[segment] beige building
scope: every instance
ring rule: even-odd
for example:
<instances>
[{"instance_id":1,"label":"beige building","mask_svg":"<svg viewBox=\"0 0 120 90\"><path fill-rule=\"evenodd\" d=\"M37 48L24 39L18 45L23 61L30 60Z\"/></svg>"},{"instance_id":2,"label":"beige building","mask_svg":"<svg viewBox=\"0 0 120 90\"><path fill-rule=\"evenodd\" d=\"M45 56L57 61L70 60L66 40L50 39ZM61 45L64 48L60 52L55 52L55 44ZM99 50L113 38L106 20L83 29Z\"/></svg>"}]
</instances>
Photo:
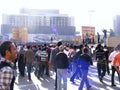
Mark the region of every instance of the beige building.
<instances>
[{"instance_id":1,"label":"beige building","mask_svg":"<svg viewBox=\"0 0 120 90\"><path fill-rule=\"evenodd\" d=\"M116 47L119 43L120 45L120 36L115 36L117 37L108 37L107 40L107 46L110 47Z\"/></svg>"},{"instance_id":2,"label":"beige building","mask_svg":"<svg viewBox=\"0 0 120 90\"><path fill-rule=\"evenodd\" d=\"M19 32L18 28L14 27L16 28L13 28L12 33L13 36L12 37L13 40L19 40Z\"/></svg>"},{"instance_id":3,"label":"beige building","mask_svg":"<svg viewBox=\"0 0 120 90\"><path fill-rule=\"evenodd\" d=\"M26 27L22 27L20 31L21 31L21 41L23 42L27 42L28 40L28 35L27 28Z\"/></svg>"}]
</instances>

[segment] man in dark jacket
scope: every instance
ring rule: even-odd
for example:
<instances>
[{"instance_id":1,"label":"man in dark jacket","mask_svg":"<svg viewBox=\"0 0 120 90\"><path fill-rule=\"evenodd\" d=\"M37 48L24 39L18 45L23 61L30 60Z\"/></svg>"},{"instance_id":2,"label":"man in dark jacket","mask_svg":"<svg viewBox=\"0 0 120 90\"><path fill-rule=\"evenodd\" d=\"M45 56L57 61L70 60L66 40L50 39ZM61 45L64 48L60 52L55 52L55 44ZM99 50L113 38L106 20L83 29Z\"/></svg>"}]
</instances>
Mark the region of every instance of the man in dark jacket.
<instances>
[{"instance_id":1,"label":"man in dark jacket","mask_svg":"<svg viewBox=\"0 0 120 90\"><path fill-rule=\"evenodd\" d=\"M72 69L73 69L72 71L73 73L70 79L71 82L75 83L74 80L78 74L80 78L81 76L81 72L78 66L78 59L83 52L84 45L80 45L79 48L80 50L73 56L72 67L73 65ZM75 66L75 72L74 70L73 72L74 68Z\"/></svg>"},{"instance_id":2,"label":"man in dark jacket","mask_svg":"<svg viewBox=\"0 0 120 90\"><path fill-rule=\"evenodd\" d=\"M63 90L67 90L67 69L69 65L69 62L67 56L63 51L64 51L64 46L62 45L60 46L59 47L59 51L60 49L59 53L57 53L55 60L55 66L57 69L57 90L62 90L62 84L61 83L63 78Z\"/></svg>"},{"instance_id":3,"label":"man in dark jacket","mask_svg":"<svg viewBox=\"0 0 120 90\"><path fill-rule=\"evenodd\" d=\"M56 77L57 79L57 74L55 66L55 59L56 55L59 51L59 46L62 45L62 42L58 42L55 48L55 49L52 50L50 55L50 59L49 62L51 67L51 64L54 69L56 73L55 80L55 90L57 89L57 81Z\"/></svg>"},{"instance_id":4,"label":"man in dark jacket","mask_svg":"<svg viewBox=\"0 0 120 90\"><path fill-rule=\"evenodd\" d=\"M89 56L89 52L88 48L86 48L82 51L84 51L84 55L83 53L79 58L79 62L78 66L80 69L82 73L80 85L78 90L82 90L85 82L87 89L88 90L89 90L89 89L91 86L89 83L87 76L88 74L89 66L92 65L93 65L93 63L91 57Z\"/></svg>"}]
</instances>

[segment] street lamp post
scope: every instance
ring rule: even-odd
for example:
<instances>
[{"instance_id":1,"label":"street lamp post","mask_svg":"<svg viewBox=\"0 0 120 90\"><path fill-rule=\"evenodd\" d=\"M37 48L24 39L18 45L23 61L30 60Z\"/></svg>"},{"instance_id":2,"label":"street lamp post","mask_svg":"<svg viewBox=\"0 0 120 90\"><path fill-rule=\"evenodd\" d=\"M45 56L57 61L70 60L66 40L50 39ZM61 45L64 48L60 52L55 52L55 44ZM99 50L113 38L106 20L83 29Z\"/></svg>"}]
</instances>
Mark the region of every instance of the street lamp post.
<instances>
[{"instance_id":1,"label":"street lamp post","mask_svg":"<svg viewBox=\"0 0 120 90\"><path fill-rule=\"evenodd\" d=\"M94 40L92 41L92 39L94 39L94 37L96 35L92 34L93 31L92 31L92 26L94 25L92 24L92 14L95 12L95 10L90 10L88 12L89 13L89 27L90 27L90 35L91 37L90 37L90 40L91 40L90 43L94 43ZM91 35L92 35L92 36ZM92 42L91 41L92 41Z\"/></svg>"},{"instance_id":2,"label":"street lamp post","mask_svg":"<svg viewBox=\"0 0 120 90\"><path fill-rule=\"evenodd\" d=\"M96 11L94 10L88 10L89 16L89 26L92 26L92 14Z\"/></svg>"}]
</instances>

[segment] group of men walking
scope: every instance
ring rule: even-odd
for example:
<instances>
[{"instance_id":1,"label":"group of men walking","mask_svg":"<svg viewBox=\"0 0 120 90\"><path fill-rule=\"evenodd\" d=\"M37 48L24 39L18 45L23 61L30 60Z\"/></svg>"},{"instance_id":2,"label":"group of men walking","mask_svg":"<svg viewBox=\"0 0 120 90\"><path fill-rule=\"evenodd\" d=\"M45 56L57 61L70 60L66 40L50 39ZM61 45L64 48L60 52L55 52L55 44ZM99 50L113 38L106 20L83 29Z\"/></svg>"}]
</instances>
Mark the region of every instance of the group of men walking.
<instances>
[{"instance_id":1,"label":"group of men walking","mask_svg":"<svg viewBox=\"0 0 120 90\"><path fill-rule=\"evenodd\" d=\"M52 66L52 68L55 72L55 90L62 90L67 90L67 81L68 73L71 73L70 80L73 83L75 83L75 79L78 78L78 79L81 78L80 84L78 88L78 90L83 90L83 87L85 83L86 85L87 90L89 90L90 89L92 85L91 86L87 77L89 70L90 65L93 65L94 59L97 63L97 67L98 77L101 83L102 82L103 84L104 80L104 76L107 74L110 75L110 71L109 62L111 62L111 71L112 69L111 78L111 87L116 86L114 80L114 75L116 71L118 74L118 79L120 82L120 68L119 70L120 62L120 54L119 49L120 51L120 45L117 45L112 53L111 53L107 47L108 46L103 46L100 44L98 44L96 48L93 50L87 45L85 45L75 46L59 42L57 44L54 48L52 47L50 47L45 44L41 46L35 47L34 48L29 45L25 46L21 46L19 52L17 51L17 47L10 41L6 41L1 44L0 49L1 58L0 63L0 90L13 90L15 78L16 74L15 75L16 68L14 65L17 61L18 63L18 68L20 75L20 76L24 77L26 75L25 72L25 67L27 68L27 72L28 80L31 81L31 72L34 66L34 72L38 79L44 75L46 75L49 77L50 77L49 70ZM63 83L62 85L62 81L63 79Z\"/></svg>"}]
</instances>

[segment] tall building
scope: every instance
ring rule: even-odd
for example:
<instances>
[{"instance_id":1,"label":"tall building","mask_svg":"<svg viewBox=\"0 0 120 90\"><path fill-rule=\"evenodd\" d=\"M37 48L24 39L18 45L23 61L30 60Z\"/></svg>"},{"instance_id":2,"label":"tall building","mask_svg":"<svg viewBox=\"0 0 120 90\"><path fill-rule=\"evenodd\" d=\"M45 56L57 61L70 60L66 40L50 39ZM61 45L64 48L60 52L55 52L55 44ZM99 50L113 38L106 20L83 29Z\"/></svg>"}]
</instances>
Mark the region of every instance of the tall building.
<instances>
[{"instance_id":1,"label":"tall building","mask_svg":"<svg viewBox=\"0 0 120 90\"><path fill-rule=\"evenodd\" d=\"M45 10L29 9L21 9L19 15L11 15L3 14L2 18L1 33L2 34L8 34L12 33L12 28L17 27L20 31L21 29L21 27L25 27L27 31L28 34L28 40L27 39L26 39L28 42L32 40L29 40L29 38L32 38L30 37L29 37L31 33L33 38L37 36L35 35L42 34L52 35L54 34L59 36L57 37L61 37L63 36L67 37L64 39L70 39L74 37L75 35L75 34L74 17L70 17L66 14L61 14L60 15L59 10ZM51 37L52 36L48 37L51 38Z\"/></svg>"},{"instance_id":2,"label":"tall building","mask_svg":"<svg viewBox=\"0 0 120 90\"><path fill-rule=\"evenodd\" d=\"M113 29L115 33L115 36L119 36L120 34L120 15L117 15L114 17L113 26L114 29Z\"/></svg>"}]
</instances>

